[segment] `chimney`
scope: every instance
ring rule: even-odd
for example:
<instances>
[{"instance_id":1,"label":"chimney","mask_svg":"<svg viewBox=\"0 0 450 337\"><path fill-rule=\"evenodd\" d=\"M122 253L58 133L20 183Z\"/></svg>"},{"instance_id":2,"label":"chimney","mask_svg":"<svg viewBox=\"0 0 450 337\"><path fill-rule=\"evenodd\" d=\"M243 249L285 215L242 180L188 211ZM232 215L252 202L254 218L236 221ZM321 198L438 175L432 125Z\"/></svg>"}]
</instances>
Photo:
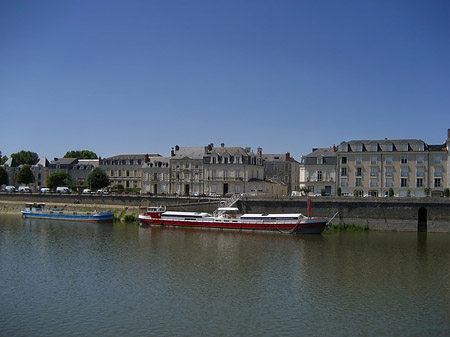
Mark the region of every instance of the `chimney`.
<instances>
[{"instance_id":1,"label":"chimney","mask_svg":"<svg viewBox=\"0 0 450 337\"><path fill-rule=\"evenodd\" d=\"M179 145L175 145L175 151L179 151L180 148Z\"/></svg>"},{"instance_id":2,"label":"chimney","mask_svg":"<svg viewBox=\"0 0 450 337\"><path fill-rule=\"evenodd\" d=\"M175 156L174 149L172 146L171 153L171 157L174 157Z\"/></svg>"},{"instance_id":3,"label":"chimney","mask_svg":"<svg viewBox=\"0 0 450 337\"><path fill-rule=\"evenodd\" d=\"M222 149L225 145L225 143L221 143L221 144Z\"/></svg>"},{"instance_id":4,"label":"chimney","mask_svg":"<svg viewBox=\"0 0 450 337\"><path fill-rule=\"evenodd\" d=\"M336 148L335 143L333 146L333 152L336 152L337 149Z\"/></svg>"},{"instance_id":5,"label":"chimney","mask_svg":"<svg viewBox=\"0 0 450 337\"><path fill-rule=\"evenodd\" d=\"M450 129L448 129L448 134L447 139L450 139Z\"/></svg>"},{"instance_id":6,"label":"chimney","mask_svg":"<svg viewBox=\"0 0 450 337\"><path fill-rule=\"evenodd\" d=\"M319 148L312 148L312 152L316 152L318 149Z\"/></svg>"},{"instance_id":7,"label":"chimney","mask_svg":"<svg viewBox=\"0 0 450 337\"><path fill-rule=\"evenodd\" d=\"M286 161L289 162L291 158L290 156L290 152L287 152L286 155Z\"/></svg>"},{"instance_id":8,"label":"chimney","mask_svg":"<svg viewBox=\"0 0 450 337\"><path fill-rule=\"evenodd\" d=\"M147 163L149 162L149 156L147 153L145 156L144 162Z\"/></svg>"}]
</instances>

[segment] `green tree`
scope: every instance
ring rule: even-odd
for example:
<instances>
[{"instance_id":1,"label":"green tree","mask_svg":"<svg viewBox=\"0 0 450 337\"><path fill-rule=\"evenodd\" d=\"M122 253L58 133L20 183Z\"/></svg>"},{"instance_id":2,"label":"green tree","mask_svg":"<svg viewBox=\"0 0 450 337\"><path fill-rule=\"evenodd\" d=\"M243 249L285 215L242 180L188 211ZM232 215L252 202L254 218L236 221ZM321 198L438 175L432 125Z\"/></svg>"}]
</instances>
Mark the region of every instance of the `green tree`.
<instances>
[{"instance_id":1,"label":"green tree","mask_svg":"<svg viewBox=\"0 0 450 337\"><path fill-rule=\"evenodd\" d=\"M34 165L38 162L39 158L38 154L34 152L21 150L23 151L21 151L17 153L11 154L11 158L12 158L20 165Z\"/></svg>"},{"instance_id":2,"label":"green tree","mask_svg":"<svg viewBox=\"0 0 450 337\"><path fill-rule=\"evenodd\" d=\"M341 187L338 187L337 190L337 196L341 196L342 194L342 192Z\"/></svg>"},{"instance_id":3,"label":"green tree","mask_svg":"<svg viewBox=\"0 0 450 337\"><path fill-rule=\"evenodd\" d=\"M427 197L430 195L431 189L432 188L425 188L424 191Z\"/></svg>"},{"instance_id":4,"label":"green tree","mask_svg":"<svg viewBox=\"0 0 450 337\"><path fill-rule=\"evenodd\" d=\"M4 185L3 184L7 185L8 183L8 175L6 170L2 167L0 167L0 185Z\"/></svg>"},{"instance_id":5,"label":"green tree","mask_svg":"<svg viewBox=\"0 0 450 337\"><path fill-rule=\"evenodd\" d=\"M64 156L64 158L68 158L87 159L97 159L98 157L94 152L87 150L71 150L73 151L68 151Z\"/></svg>"},{"instance_id":6,"label":"green tree","mask_svg":"<svg viewBox=\"0 0 450 337\"><path fill-rule=\"evenodd\" d=\"M4 164L8 159L9 158L5 155L1 157L0 160L0 164L3 165L4 165Z\"/></svg>"},{"instance_id":7,"label":"green tree","mask_svg":"<svg viewBox=\"0 0 450 337\"><path fill-rule=\"evenodd\" d=\"M88 187L89 185L91 189L100 189L109 186L110 181L108 177L105 172L101 169L97 167L88 175L87 181L88 179Z\"/></svg>"},{"instance_id":8,"label":"green tree","mask_svg":"<svg viewBox=\"0 0 450 337\"><path fill-rule=\"evenodd\" d=\"M50 174L47 178L47 179L46 183L49 188L55 188L59 186L66 186L70 185L71 181L71 177L68 173L62 172L56 172L52 174Z\"/></svg>"},{"instance_id":9,"label":"green tree","mask_svg":"<svg viewBox=\"0 0 450 337\"><path fill-rule=\"evenodd\" d=\"M23 184L27 185L34 182L35 179L31 169L29 165L23 165L19 171L17 177L17 181L19 184Z\"/></svg>"},{"instance_id":10,"label":"green tree","mask_svg":"<svg viewBox=\"0 0 450 337\"><path fill-rule=\"evenodd\" d=\"M445 197L449 197L450 195L450 189L449 188L445 188L444 191L444 195Z\"/></svg>"},{"instance_id":11,"label":"green tree","mask_svg":"<svg viewBox=\"0 0 450 337\"><path fill-rule=\"evenodd\" d=\"M394 192L393 188L389 188L389 192L387 193L389 193L389 197L393 197L394 196Z\"/></svg>"}]
</instances>

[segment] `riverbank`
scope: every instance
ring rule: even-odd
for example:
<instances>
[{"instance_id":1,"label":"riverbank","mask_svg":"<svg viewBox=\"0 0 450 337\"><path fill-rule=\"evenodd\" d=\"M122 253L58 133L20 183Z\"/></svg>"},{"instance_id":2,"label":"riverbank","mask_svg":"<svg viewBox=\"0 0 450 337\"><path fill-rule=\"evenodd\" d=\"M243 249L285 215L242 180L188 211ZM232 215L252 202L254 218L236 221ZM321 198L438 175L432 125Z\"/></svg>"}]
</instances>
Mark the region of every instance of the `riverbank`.
<instances>
[{"instance_id":1,"label":"riverbank","mask_svg":"<svg viewBox=\"0 0 450 337\"><path fill-rule=\"evenodd\" d=\"M450 233L450 200L446 198L347 198L319 197L312 199L311 216L325 216L332 220L332 225L352 225L372 230L389 231L413 231ZM134 195L120 196L76 195L5 194L0 194L0 213L10 213L19 214L25 203L30 202L45 202L49 206L54 206L70 210L105 210L114 211L124 216L136 216L147 207L165 205L169 210L207 212L212 213L218 206L220 199L194 198L165 198ZM295 213L300 212L307 215L307 198L246 198L238 201L236 205L242 213Z\"/></svg>"}]
</instances>

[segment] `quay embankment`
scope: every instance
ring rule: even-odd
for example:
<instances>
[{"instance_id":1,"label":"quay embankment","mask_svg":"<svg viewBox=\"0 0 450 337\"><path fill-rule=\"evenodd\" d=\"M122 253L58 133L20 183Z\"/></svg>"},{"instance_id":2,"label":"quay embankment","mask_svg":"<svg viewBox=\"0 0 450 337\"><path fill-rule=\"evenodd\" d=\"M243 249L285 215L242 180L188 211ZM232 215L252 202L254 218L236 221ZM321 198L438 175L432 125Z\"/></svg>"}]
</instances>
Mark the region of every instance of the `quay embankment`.
<instances>
[{"instance_id":1,"label":"quay embankment","mask_svg":"<svg viewBox=\"0 0 450 337\"><path fill-rule=\"evenodd\" d=\"M367 227L371 230L398 231L413 231L450 233L450 200L446 198L373 198L339 197L316 197L311 199L311 216L326 216L330 218L334 217L332 224L349 224ZM45 202L49 206L63 207L68 210L116 210L129 214L136 215L146 207L164 205L172 210L189 211L204 211L212 213L218 207L219 199L154 197L135 195L61 195L53 194L49 195L33 194L2 194L0 196L0 213L10 213L19 214L25 203L32 202ZM239 200L236 205L243 213L293 213L300 212L307 215L307 198L303 197L287 198L263 198L252 197Z\"/></svg>"}]
</instances>

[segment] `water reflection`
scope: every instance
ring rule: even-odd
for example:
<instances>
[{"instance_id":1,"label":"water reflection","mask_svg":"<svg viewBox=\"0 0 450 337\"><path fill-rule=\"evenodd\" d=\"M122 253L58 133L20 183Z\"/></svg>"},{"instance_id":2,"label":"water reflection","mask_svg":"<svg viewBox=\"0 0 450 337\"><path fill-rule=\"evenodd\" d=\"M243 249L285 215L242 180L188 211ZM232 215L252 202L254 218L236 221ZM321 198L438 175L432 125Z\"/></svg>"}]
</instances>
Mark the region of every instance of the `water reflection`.
<instances>
[{"instance_id":1,"label":"water reflection","mask_svg":"<svg viewBox=\"0 0 450 337\"><path fill-rule=\"evenodd\" d=\"M144 228L131 224L99 224L15 218L0 216L0 326L3 335L44 335L49 336L72 335L128 336L179 335L223 335L232 336L291 335L384 336L398 335L445 336L449 330L450 294L450 235L426 233L383 233L379 232L329 233L317 236L292 236L280 234L169 228Z\"/></svg>"}]
</instances>

